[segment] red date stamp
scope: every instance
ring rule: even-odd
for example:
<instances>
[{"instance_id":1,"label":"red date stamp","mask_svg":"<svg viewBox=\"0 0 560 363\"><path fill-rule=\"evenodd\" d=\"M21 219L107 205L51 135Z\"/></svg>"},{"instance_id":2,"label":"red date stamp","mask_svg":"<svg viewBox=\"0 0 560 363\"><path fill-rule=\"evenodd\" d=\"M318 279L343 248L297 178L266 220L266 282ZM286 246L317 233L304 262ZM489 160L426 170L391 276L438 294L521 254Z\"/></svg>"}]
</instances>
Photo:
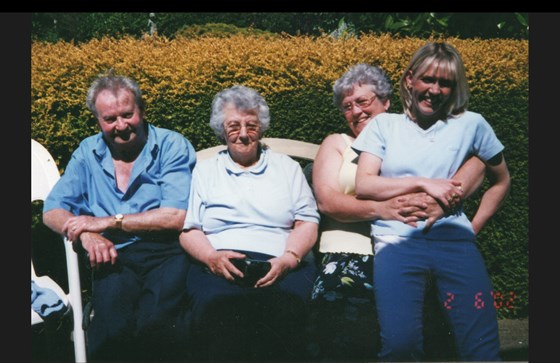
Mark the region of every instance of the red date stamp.
<instances>
[{"instance_id":1,"label":"red date stamp","mask_svg":"<svg viewBox=\"0 0 560 363\"><path fill-rule=\"evenodd\" d=\"M508 309L513 309L513 303L517 296L514 291L510 291L509 293L505 294L501 292L497 292L491 291L490 294L493 300L494 306L497 310L504 307ZM474 295L473 300L474 307L477 309L481 309L485 308L486 303L482 298L484 293L479 292ZM447 299L443 303L444 309L450 310L454 307L452 304L455 299L455 294L447 291Z\"/></svg>"}]
</instances>

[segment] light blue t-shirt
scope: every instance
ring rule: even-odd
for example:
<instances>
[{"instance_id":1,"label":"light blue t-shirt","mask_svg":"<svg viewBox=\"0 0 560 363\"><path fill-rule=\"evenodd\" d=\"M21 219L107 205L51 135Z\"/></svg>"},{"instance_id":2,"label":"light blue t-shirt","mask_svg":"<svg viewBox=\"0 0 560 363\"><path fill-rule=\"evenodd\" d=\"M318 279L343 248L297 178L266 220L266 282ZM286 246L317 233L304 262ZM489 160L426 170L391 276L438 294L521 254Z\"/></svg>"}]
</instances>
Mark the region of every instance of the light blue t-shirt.
<instances>
[{"instance_id":1,"label":"light blue t-shirt","mask_svg":"<svg viewBox=\"0 0 560 363\"><path fill-rule=\"evenodd\" d=\"M193 180L187 216L184 225L184 229L198 229L204 232L215 249L233 249L257 252L280 257L284 252L286 240L293 227L293 223L297 220L319 223L319 216L315 199L299 164L286 155L263 149L259 161L252 168L242 169L232 160L226 149L215 156L198 164L193 173Z\"/></svg>"},{"instance_id":2,"label":"light blue t-shirt","mask_svg":"<svg viewBox=\"0 0 560 363\"><path fill-rule=\"evenodd\" d=\"M112 216L118 214L134 214L162 207L169 207L186 210L188 206L188 199L191 183L192 174L196 161L196 153L191 143L182 135L174 131L148 125L148 140L134 164L126 193L122 193L117 187L114 166L110 151L100 133L84 139L73 153L64 173L51 191L44 203L43 212L59 208L65 209L76 215L87 215L99 217ZM116 230L103 233L118 249L143 238L154 238L158 233L148 233L141 235Z\"/></svg>"},{"instance_id":3,"label":"light blue t-shirt","mask_svg":"<svg viewBox=\"0 0 560 363\"><path fill-rule=\"evenodd\" d=\"M450 118L445 121L440 120L425 131L404 114L383 113L377 116L364 128L352 146L358 153L364 151L375 155L383 159L380 171L381 176L393 178L411 176L450 179L467 159L474 154L486 162L504 149L488 122L478 113L466 112L456 118ZM420 222L416 228L398 221L377 220L372 222L372 235L396 235L441 240L474 240L475 236L470 222L462 210L459 213L439 219L432 227L428 234L421 233L426 222Z\"/></svg>"}]
</instances>

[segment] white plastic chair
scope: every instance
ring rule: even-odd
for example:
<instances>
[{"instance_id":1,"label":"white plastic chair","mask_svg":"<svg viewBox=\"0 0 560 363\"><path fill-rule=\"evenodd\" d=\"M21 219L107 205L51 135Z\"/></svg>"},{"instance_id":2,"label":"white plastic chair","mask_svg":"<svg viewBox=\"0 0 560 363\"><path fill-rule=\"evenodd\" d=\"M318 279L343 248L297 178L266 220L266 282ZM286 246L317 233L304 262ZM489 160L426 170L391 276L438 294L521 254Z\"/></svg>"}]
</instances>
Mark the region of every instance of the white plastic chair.
<instances>
[{"instance_id":1,"label":"white plastic chair","mask_svg":"<svg viewBox=\"0 0 560 363\"><path fill-rule=\"evenodd\" d=\"M87 362L86 356L85 333L82 327L82 320L83 314L78 257L71 244L64 238L63 242L65 247L69 292L67 295L62 288L48 276L37 276L33 264L31 260L31 277L39 286L49 288L56 292L70 309L73 317L73 324L72 337L76 362ZM50 191L60 177L59 171L53 158L47 150L40 144L36 141L31 139L32 157L32 172L31 201L42 200L44 201ZM44 320L31 308L31 325L41 324Z\"/></svg>"}]
</instances>

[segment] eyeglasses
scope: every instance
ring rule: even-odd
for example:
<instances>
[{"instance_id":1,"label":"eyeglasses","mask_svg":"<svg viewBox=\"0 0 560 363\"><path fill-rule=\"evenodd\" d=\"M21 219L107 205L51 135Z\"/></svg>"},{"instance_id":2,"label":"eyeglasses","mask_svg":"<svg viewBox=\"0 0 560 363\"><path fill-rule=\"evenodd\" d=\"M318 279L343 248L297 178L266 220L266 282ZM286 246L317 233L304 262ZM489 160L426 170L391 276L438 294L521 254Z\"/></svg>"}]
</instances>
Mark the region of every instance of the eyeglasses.
<instances>
[{"instance_id":1,"label":"eyeglasses","mask_svg":"<svg viewBox=\"0 0 560 363\"><path fill-rule=\"evenodd\" d=\"M355 101L344 104L342 107L344 113L347 113L352 111L355 105L359 108L363 110L363 108L369 107L377 97L375 94L370 98L368 99L359 99Z\"/></svg>"},{"instance_id":2,"label":"eyeglasses","mask_svg":"<svg viewBox=\"0 0 560 363\"><path fill-rule=\"evenodd\" d=\"M232 123L225 125L224 126L225 132L226 130L227 135L231 135L239 133L244 126L245 128L247 133L253 133L258 132L260 128L260 124L255 123L251 123L243 124L236 122L232 122Z\"/></svg>"}]
</instances>

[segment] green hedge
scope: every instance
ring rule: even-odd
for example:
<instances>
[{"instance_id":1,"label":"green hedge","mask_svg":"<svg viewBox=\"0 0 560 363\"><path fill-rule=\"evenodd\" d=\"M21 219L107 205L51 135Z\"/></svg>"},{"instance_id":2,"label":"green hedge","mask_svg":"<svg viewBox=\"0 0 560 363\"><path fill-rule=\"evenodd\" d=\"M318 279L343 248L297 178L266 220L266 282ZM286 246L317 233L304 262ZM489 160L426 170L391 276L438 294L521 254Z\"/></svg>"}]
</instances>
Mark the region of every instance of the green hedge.
<instances>
[{"instance_id":1,"label":"green hedge","mask_svg":"<svg viewBox=\"0 0 560 363\"><path fill-rule=\"evenodd\" d=\"M31 136L45 146L54 156L61 172L81 140L97 131L95 121L85 106L85 97L88 86L96 76L110 68L137 80L144 92L147 108L147 119L155 125L177 130L189 138L197 150L218 144L208 125L212 98L219 91L236 83L241 83L259 90L268 101L271 111L271 127L266 136L289 138L317 143L330 133L345 131L346 122L332 103L332 84L351 65L361 62L379 65L389 73L395 87L390 112L402 112L398 94L398 79L414 51L429 39L393 37L389 35L364 35L358 38L338 40L327 37L303 37L281 36L273 38L239 34L227 38L215 37L169 39L162 37L128 38L102 38L79 44L63 42L49 43L36 41L32 43L32 105ZM495 40L440 38L456 46L463 56L467 70L472 96L469 109L484 115L506 147L505 154L512 178L511 193L503 207L480 234L478 241L494 283L499 316L505 318L528 317L528 70L528 40ZM467 212L472 214L481 193L466 204ZM32 228L36 229L37 221L32 221Z\"/></svg>"}]
</instances>

